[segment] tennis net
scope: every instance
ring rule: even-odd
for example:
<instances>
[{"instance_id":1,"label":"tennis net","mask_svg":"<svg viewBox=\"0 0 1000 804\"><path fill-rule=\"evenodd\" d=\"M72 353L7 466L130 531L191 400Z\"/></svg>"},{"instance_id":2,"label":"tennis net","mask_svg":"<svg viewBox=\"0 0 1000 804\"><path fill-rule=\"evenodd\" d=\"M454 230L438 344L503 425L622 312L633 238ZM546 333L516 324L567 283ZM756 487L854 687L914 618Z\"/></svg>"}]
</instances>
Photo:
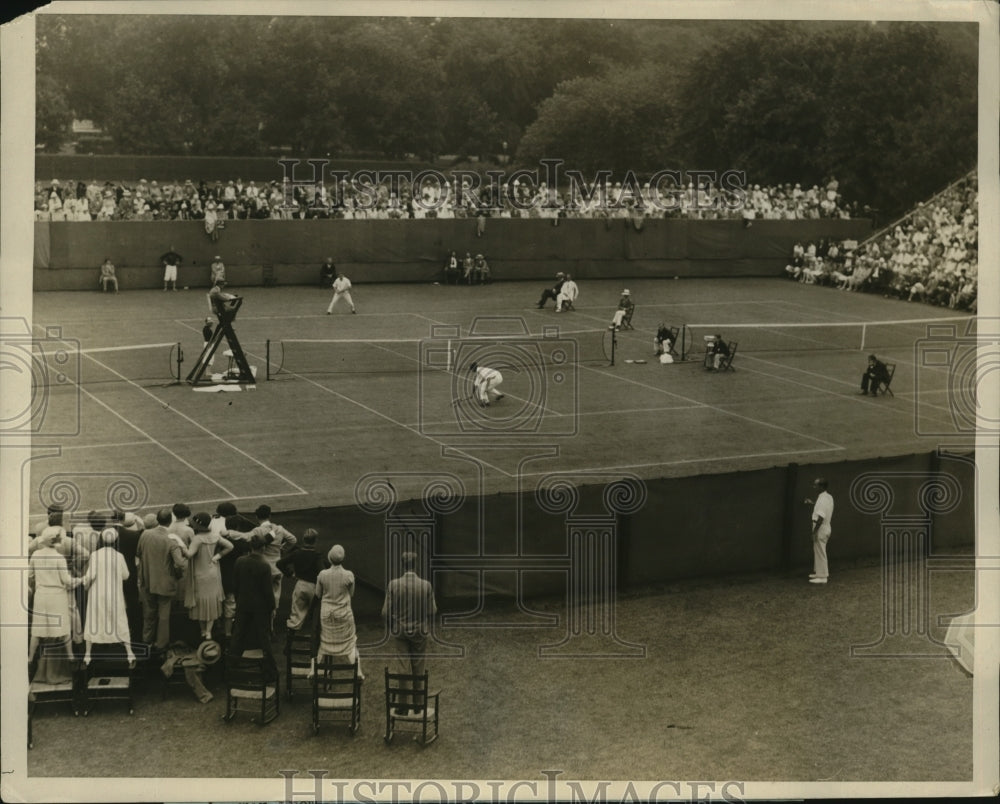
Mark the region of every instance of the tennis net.
<instances>
[{"instance_id":1,"label":"tennis net","mask_svg":"<svg viewBox=\"0 0 1000 804\"><path fill-rule=\"evenodd\" d=\"M35 339L31 346L31 371L33 387L53 389L62 386L86 385L102 383L129 382L152 385L178 382L181 376L181 364L185 357L181 344L176 342L122 346L83 348L71 341Z\"/></svg>"},{"instance_id":2,"label":"tennis net","mask_svg":"<svg viewBox=\"0 0 1000 804\"><path fill-rule=\"evenodd\" d=\"M471 335L445 338L433 337L418 339L294 339L268 340L266 346L266 380L272 380L302 375L365 374L406 374L424 371L453 371L466 368L474 362L495 368L585 364L604 364L608 363L606 330L594 329L565 334Z\"/></svg>"},{"instance_id":3,"label":"tennis net","mask_svg":"<svg viewBox=\"0 0 1000 804\"><path fill-rule=\"evenodd\" d=\"M921 340L944 330L952 329L958 337L975 333L969 331L970 322L974 328L975 318L967 316L858 322L735 323L687 324L682 330L683 353L689 358L700 358L707 336L721 335L724 340L736 342L741 353L770 352L913 350Z\"/></svg>"}]
</instances>

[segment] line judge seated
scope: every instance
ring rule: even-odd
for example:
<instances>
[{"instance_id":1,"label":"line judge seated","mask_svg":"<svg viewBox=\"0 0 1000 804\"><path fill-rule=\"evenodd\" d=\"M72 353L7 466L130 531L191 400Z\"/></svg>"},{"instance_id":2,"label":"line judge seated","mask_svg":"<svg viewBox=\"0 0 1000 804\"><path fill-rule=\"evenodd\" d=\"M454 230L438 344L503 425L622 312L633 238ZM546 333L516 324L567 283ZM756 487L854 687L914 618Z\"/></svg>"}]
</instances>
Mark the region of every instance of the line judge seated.
<instances>
[{"instance_id":1,"label":"line judge seated","mask_svg":"<svg viewBox=\"0 0 1000 804\"><path fill-rule=\"evenodd\" d=\"M705 362L705 368L709 370L718 370L723 360L729 356L730 352L729 346L719 333L712 336L705 336L706 347Z\"/></svg>"},{"instance_id":2,"label":"line judge seated","mask_svg":"<svg viewBox=\"0 0 1000 804\"><path fill-rule=\"evenodd\" d=\"M888 369L885 363L879 360L874 353L868 356L867 367L861 379L861 389L860 393L864 395L869 393L873 396L878 396L879 389L882 384L888 383L890 379Z\"/></svg>"}]
</instances>

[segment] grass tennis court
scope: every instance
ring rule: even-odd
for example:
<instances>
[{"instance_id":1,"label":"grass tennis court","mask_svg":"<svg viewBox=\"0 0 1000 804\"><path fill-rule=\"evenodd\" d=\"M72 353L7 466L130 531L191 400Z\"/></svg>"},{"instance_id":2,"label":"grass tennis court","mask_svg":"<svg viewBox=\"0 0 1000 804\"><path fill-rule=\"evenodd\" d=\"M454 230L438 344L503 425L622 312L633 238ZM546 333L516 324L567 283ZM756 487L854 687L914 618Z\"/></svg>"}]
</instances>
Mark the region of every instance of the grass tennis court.
<instances>
[{"instance_id":1,"label":"grass tennis court","mask_svg":"<svg viewBox=\"0 0 1000 804\"><path fill-rule=\"evenodd\" d=\"M575 313L535 309L541 282L457 288L427 285L356 285L357 316L342 308L326 317L327 291L311 288L250 288L235 327L259 378L273 367L276 378L247 391L203 392L170 381L173 344L180 343L188 370L199 350L207 304L202 291L36 294L35 327L61 326L60 338L80 341L79 373L73 382L54 383L43 425L56 435L38 439L61 449L32 463L32 512L59 494L77 493L82 510L105 507L113 492L144 509L185 499L195 510L234 498L245 511L264 501L278 510L353 503L355 482L366 473L445 470L473 480L473 464L442 455L447 446L482 462L488 492L516 489L521 460L531 449L554 446L553 455L520 468L527 479L555 468L585 471L616 467L652 478L930 450L941 437L918 435L918 421L934 432L953 431L954 372L946 366L922 366L918 342L928 336L926 322L863 327L872 338L862 350L860 323L952 318L945 311L778 280L629 281L637 305L633 331L621 332L613 368L604 354L608 322L622 287L620 282L587 282ZM851 658L850 647L879 637L884 579L876 561L837 565L837 582L817 590L797 574L768 573L631 590L617 606L620 636L645 648L643 660L540 661L537 647L560 637L543 629L445 627L441 636L465 647L463 660L431 659L428 666L443 691L441 739L425 752L408 743L382 746L381 659L368 656L361 732L352 740L331 728L311 739L307 699L283 703L280 719L262 730L240 719L230 727L221 724L222 691L206 706L181 693L161 702L154 684L140 694L135 717L103 710L86 720L47 714L38 717L28 771L35 776L118 776L129 766L129 746L143 741L147 777L277 777L280 770L329 769L332 778L542 778L543 769L562 771L564 779L713 779L836 781L969 779L972 771L972 682L947 658ZM652 360L652 335L660 321L739 340L734 373L707 373L697 358L665 366ZM929 579L930 636L942 640L946 618L975 606L974 573L939 571ZM506 399L486 409L465 406L464 363L479 349L504 362ZM860 397L859 380L869 349L897 365L893 397ZM129 342L166 344L149 349L88 352ZM377 638L377 624L358 622L362 645ZM106 748L95 753L72 749L97 736ZM424 366L429 341L444 362ZM560 601L534 601L537 611L559 611ZM964 333L966 319L939 321ZM550 351L555 342L571 360Z\"/></svg>"},{"instance_id":2,"label":"grass tennis court","mask_svg":"<svg viewBox=\"0 0 1000 804\"><path fill-rule=\"evenodd\" d=\"M636 306L633 331L619 332L615 365L608 365L608 324L622 286L619 281L585 282L575 312L535 308L543 283L499 283L483 287L355 284L356 316L344 304L325 316L329 293L316 287L230 288L246 298L234 327L259 380L250 391L209 393L171 382L180 345L184 377L199 354L208 306L204 291L35 294L34 327L42 341L50 371L39 445L57 446L59 453L33 463L31 512L38 514L62 476L77 475L81 508L111 507L101 474L136 474L144 508L183 499L200 506L235 498L245 510L265 501L277 509L353 503L357 478L381 470L472 472L467 462L442 459L442 449L452 447L484 463L489 491L512 491L523 451L496 446L554 444L557 455L535 462L521 474L561 470L625 469L649 478L924 451L941 439L917 434L955 431L954 406L970 395L960 375L946 365L924 365L921 350L933 319L960 339L972 319L935 308L774 279L629 281ZM466 367L472 359L502 369L506 399L484 409L470 403ZM654 361L652 339L659 322L687 327L691 359L668 366ZM857 395L867 352L898 365L891 397L870 398ZM700 361L703 335L712 331L739 343L732 373L705 372ZM79 348L64 366L54 356L68 344ZM226 358L219 353L213 370L225 370Z\"/></svg>"}]
</instances>

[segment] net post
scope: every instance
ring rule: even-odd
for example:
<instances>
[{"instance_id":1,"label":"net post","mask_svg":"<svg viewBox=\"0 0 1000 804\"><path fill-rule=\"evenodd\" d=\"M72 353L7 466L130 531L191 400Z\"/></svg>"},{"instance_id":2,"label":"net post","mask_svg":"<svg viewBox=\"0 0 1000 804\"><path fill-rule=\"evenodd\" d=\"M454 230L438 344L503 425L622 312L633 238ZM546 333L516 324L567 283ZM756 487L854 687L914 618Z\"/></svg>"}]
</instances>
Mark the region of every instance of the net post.
<instances>
[{"instance_id":1,"label":"net post","mask_svg":"<svg viewBox=\"0 0 1000 804\"><path fill-rule=\"evenodd\" d=\"M270 381L270 346L271 342L269 338L266 341L265 366L265 381Z\"/></svg>"},{"instance_id":2,"label":"net post","mask_svg":"<svg viewBox=\"0 0 1000 804\"><path fill-rule=\"evenodd\" d=\"M610 365L613 366L615 365L615 358L617 339L617 330L613 328L611 330L611 350Z\"/></svg>"},{"instance_id":3,"label":"net post","mask_svg":"<svg viewBox=\"0 0 1000 804\"><path fill-rule=\"evenodd\" d=\"M176 364L177 372L175 379L179 382L181 381L182 375L183 354L181 342L177 342L176 346L177 350Z\"/></svg>"}]
</instances>

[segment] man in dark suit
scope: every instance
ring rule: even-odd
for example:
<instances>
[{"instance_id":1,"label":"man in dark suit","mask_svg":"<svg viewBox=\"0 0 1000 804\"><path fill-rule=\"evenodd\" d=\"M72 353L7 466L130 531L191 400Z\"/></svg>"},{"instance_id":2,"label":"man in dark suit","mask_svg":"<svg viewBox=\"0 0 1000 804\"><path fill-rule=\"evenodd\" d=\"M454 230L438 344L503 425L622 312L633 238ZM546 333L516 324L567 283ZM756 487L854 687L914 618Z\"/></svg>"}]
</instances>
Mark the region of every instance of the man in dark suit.
<instances>
[{"instance_id":1,"label":"man in dark suit","mask_svg":"<svg viewBox=\"0 0 1000 804\"><path fill-rule=\"evenodd\" d=\"M170 640L170 615L172 603L177 593L178 581L187 565L187 558L178 542L170 537L168 527L172 521L171 509L162 509L156 513L156 526L142 532L136 548L136 558L139 592L143 609L143 641L152 644L156 652L164 652Z\"/></svg>"},{"instance_id":2,"label":"man in dark suit","mask_svg":"<svg viewBox=\"0 0 1000 804\"><path fill-rule=\"evenodd\" d=\"M250 538L250 553L237 559L234 568L233 586L235 597L236 610L229 650L232 655L241 656L246 649L262 649L269 671L278 673L271 645L271 630L272 614L275 604L271 578L271 567L263 555L264 546L271 535L254 533Z\"/></svg>"},{"instance_id":3,"label":"man in dark suit","mask_svg":"<svg viewBox=\"0 0 1000 804\"><path fill-rule=\"evenodd\" d=\"M877 359L876 355L870 354L868 357L868 362L866 370L861 379L861 395L869 393L873 396L877 396L881 384L889 382L889 375L888 370L885 364Z\"/></svg>"},{"instance_id":4,"label":"man in dark suit","mask_svg":"<svg viewBox=\"0 0 1000 804\"><path fill-rule=\"evenodd\" d=\"M332 257L328 257L320 269L320 286L326 288L332 287L333 281L336 276L337 271Z\"/></svg>"},{"instance_id":5,"label":"man in dark suit","mask_svg":"<svg viewBox=\"0 0 1000 804\"><path fill-rule=\"evenodd\" d=\"M124 584L124 596L130 632L134 640L142 631L143 620L138 585L136 558L139 539L144 529L142 521L137 515L131 512L114 511L112 518L112 525L118 532L117 548L125 559L129 575Z\"/></svg>"},{"instance_id":6,"label":"man in dark suit","mask_svg":"<svg viewBox=\"0 0 1000 804\"><path fill-rule=\"evenodd\" d=\"M388 583L382 614L387 620L395 654L395 673L419 675L424 672L427 640L433 616L438 612L431 584L416 574L417 554L407 551L401 558L403 574Z\"/></svg>"}]
</instances>

